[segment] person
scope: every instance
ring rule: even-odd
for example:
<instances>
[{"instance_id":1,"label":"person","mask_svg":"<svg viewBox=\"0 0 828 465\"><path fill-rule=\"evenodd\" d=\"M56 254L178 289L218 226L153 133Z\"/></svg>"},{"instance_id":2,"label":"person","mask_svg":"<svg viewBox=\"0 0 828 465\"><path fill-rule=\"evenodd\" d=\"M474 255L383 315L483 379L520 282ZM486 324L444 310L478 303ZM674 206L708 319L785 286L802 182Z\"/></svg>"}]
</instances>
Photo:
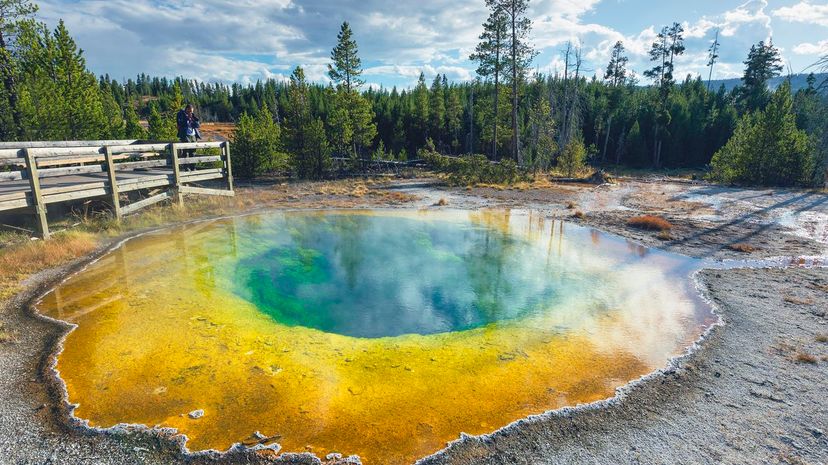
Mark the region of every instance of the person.
<instances>
[{"instance_id":1,"label":"person","mask_svg":"<svg viewBox=\"0 0 828 465\"><path fill-rule=\"evenodd\" d=\"M179 140L183 143L193 143L201 139L199 118L194 112L194 108L192 104L187 104L184 109L180 110L177 115L177 133ZM182 158L193 157L195 153L194 149L182 150ZM191 170L196 168L192 165L188 165L186 169Z\"/></svg>"}]
</instances>

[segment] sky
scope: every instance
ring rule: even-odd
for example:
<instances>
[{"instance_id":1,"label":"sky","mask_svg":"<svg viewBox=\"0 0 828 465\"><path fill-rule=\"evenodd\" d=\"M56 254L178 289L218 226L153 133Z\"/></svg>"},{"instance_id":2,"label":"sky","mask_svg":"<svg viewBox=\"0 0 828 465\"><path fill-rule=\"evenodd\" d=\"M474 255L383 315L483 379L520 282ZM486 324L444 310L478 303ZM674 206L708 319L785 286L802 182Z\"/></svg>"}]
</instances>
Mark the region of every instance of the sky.
<instances>
[{"instance_id":1,"label":"sky","mask_svg":"<svg viewBox=\"0 0 828 465\"><path fill-rule=\"evenodd\" d=\"M364 66L363 78L369 85L406 88L414 85L421 71L430 79L441 73L454 82L474 79L476 65L468 60L488 14L484 0L204 0L193 1L135 0L40 0L39 18L53 27L62 18L84 52L91 71L121 80L142 73L171 77L179 76L206 81L251 83L264 78L286 79L294 67L301 64L310 80L326 83L330 54L342 21L350 22ZM676 60L676 77L700 74L707 77L708 48L717 29L720 33L720 61L714 69L713 79L740 77L750 45L770 38L780 50L787 68L798 74L828 52L828 0L697 0L690 2L667 0L530 0L529 16L533 21L531 41L539 53L532 68L546 74L562 72L562 50L569 40L581 45L586 75L602 77L613 44L621 39L628 50L630 68L640 75L650 66L647 53L659 29L676 21L684 24L687 52Z\"/></svg>"}]
</instances>

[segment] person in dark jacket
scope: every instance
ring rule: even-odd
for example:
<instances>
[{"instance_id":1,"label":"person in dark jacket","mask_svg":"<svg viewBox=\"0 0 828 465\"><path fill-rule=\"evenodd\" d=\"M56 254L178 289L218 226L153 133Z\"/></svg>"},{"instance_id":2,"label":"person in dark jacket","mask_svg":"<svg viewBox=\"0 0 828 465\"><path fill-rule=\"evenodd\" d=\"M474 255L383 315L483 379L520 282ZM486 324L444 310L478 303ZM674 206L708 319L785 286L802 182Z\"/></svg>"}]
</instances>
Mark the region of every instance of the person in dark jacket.
<instances>
[{"instance_id":1,"label":"person in dark jacket","mask_svg":"<svg viewBox=\"0 0 828 465\"><path fill-rule=\"evenodd\" d=\"M179 111L177 115L177 135L180 141L184 143L193 143L201 139L199 119L195 113L193 105L187 104L185 108ZM191 157L195 155L195 149L182 150L182 158ZM194 166L189 165L187 169L194 169Z\"/></svg>"}]
</instances>

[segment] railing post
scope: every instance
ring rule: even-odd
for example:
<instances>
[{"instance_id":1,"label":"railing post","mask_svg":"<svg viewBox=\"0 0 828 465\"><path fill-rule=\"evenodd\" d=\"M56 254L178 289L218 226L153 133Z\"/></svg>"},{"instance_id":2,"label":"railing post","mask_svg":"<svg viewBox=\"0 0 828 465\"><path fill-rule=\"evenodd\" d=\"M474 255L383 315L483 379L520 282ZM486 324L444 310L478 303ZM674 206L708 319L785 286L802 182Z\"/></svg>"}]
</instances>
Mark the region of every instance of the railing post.
<instances>
[{"instance_id":1,"label":"railing post","mask_svg":"<svg viewBox=\"0 0 828 465\"><path fill-rule=\"evenodd\" d=\"M229 141L225 141L223 144L224 159L225 171L225 177L228 188L228 190L233 191L234 189L232 171L230 151L230 145Z\"/></svg>"},{"instance_id":2,"label":"railing post","mask_svg":"<svg viewBox=\"0 0 828 465\"><path fill-rule=\"evenodd\" d=\"M34 203L34 207L39 230L43 239L50 239L50 234L47 219L47 211L43 200L36 161L35 158L28 148L24 148L25 163L31 191L32 199Z\"/></svg>"},{"instance_id":3,"label":"railing post","mask_svg":"<svg viewBox=\"0 0 828 465\"><path fill-rule=\"evenodd\" d=\"M112 202L114 215L117 222L120 222L122 216L121 211L119 197L119 192L111 147L108 146L104 146L109 181L110 185Z\"/></svg>"},{"instance_id":4,"label":"railing post","mask_svg":"<svg viewBox=\"0 0 828 465\"><path fill-rule=\"evenodd\" d=\"M183 193L181 192L181 188L182 184L181 179L179 165L178 150L179 150L176 143L172 143L171 148L172 162L174 174L174 198L176 203L183 206Z\"/></svg>"}]
</instances>

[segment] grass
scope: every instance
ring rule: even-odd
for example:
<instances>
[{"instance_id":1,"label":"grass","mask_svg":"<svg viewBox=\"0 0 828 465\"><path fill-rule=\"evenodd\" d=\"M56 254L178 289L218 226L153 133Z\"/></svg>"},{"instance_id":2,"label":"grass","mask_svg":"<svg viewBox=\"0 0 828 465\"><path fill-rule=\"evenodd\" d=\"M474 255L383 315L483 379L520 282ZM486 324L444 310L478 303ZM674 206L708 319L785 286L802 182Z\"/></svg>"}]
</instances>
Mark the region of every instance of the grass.
<instances>
[{"instance_id":1,"label":"grass","mask_svg":"<svg viewBox=\"0 0 828 465\"><path fill-rule=\"evenodd\" d=\"M665 241L670 241L674 240L674 236L671 234L670 230L660 230L656 237L660 240Z\"/></svg>"},{"instance_id":2,"label":"grass","mask_svg":"<svg viewBox=\"0 0 828 465\"><path fill-rule=\"evenodd\" d=\"M83 204L82 210L52 223L53 238L47 241L32 240L25 234L18 232L0 232L0 300L9 298L18 292L23 281L32 274L62 265L92 252L108 239L130 232L207 217L236 214L262 207L287 208L349 208L361 206L382 206L402 204L416 200L417 196L378 188L383 185L368 179L335 181L292 183L277 182L264 186L237 188L236 197L187 196L183 206L162 204L147 208L125 218L118 224L107 211L91 209L89 203Z\"/></svg>"},{"instance_id":3,"label":"grass","mask_svg":"<svg viewBox=\"0 0 828 465\"><path fill-rule=\"evenodd\" d=\"M444 198L440 198L434 205L435 206L446 206L448 205L448 201Z\"/></svg>"},{"instance_id":4,"label":"grass","mask_svg":"<svg viewBox=\"0 0 828 465\"><path fill-rule=\"evenodd\" d=\"M585 213L579 210L576 210L573 214L572 216L575 218L580 219L584 219L585 217Z\"/></svg>"},{"instance_id":5,"label":"grass","mask_svg":"<svg viewBox=\"0 0 828 465\"><path fill-rule=\"evenodd\" d=\"M752 253L758 250L758 248L746 243L737 243L728 245L728 248L731 250L743 253Z\"/></svg>"},{"instance_id":6,"label":"grass","mask_svg":"<svg viewBox=\"0 0 828 465\"><path fill-rule=\"evenodd\" d=\"M29 241L6 247L0 251L0 298L5 299L17 292L20 283L31 274L43 270L63 264L93 251L99 245L100 241L93 233L70 231L56 234L50 241Z\"/></svg>"},{"instance_id":7,"label":"grass","mask_svg":"<svg viewBox=\"0 0 828 465\"><path fill-rule=\"evenodd\" d=\"M794 362L802 364L818 364L818 358L806 352L799 350L794 356Z\"/></svg>"},{"instance_id":8,"label":"grass","mask_svg":"<svg viewBox=\"0 0 828 465\"><path fill-rule=\"evenodd\" d=\"M0 321L0 344L5 344L15 342L14 335L10 331L6 330L4 323Z\"/></svg>"},{"instance_id":9,"label":"grass","mask_svg":"<svg viewBox=\"0 0 828 465\"><path fill-rule=\"evenodd\" d=\"M577 206L575 203L570 201L569 203L568 201L566 208L570 210L572 210L576 208Z\"/></svg>"},{"instance_id":10,"label":"grass","mask_svg":"<svg viewBox=\"0 0 828 465\"><path fill-rule=\"evenodd\" d=\"M661 217L652 215L644 215L631 218L627 221L627 225L638 229L654 231L668 231L673 228L673 224Z\"/></svg>"},{"instance_id":11,"label":"grass","mask_svg":"<svg viewBox=\"0 0 828 465\"><path fill-rule=\"evenodd\" d=\"M787 295L783 297L783 301L789 303L796 305L812 305L814 304L813 300L809 299L804 299L793 296Z\"/></svg>"},{"instance_id":12,"label":"grass","mask_svg":"<svg viewBox=\"0 0 828 465\"><path fill-rule=\"evenodd\" d=\"M816 336L815 338L816 342L823 343L828 343L828 333L824 334L821 334Z\"/></svg>"}]
</instances>

